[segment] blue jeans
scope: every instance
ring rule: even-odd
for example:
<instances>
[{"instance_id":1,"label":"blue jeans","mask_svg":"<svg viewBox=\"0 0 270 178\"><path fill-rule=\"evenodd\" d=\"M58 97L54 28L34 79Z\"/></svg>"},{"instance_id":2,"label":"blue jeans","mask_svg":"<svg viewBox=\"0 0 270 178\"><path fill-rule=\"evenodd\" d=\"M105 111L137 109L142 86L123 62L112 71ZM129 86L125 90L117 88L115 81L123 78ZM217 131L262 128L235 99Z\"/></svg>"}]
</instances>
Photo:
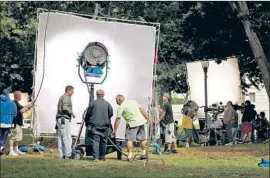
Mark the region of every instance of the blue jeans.
<instances>
[{"instance_id":1,"label":"blue jeans","mask_svg":"<svg viewBox=\"0 0 270 178\"><path fill-rule=\"evenodd\" d=\"M58 147L61 159L63 157L71 157L72 151L72 145L71 128L71 124L69 120L67 119L62 118L58 118L56 123L58 128L57 129L58 143ZM62 120L66 123L61 123L61 121Z\"/></svg>"},{"instance_id":2,"label":"blue jeans","mask_svg":"<svg viewBox=\"0 0 270 178\"><path fill-rule=\"evenodd\" d=\"M229 142L233 142L233 135L232 130L234 129L231 129L235 127L234 124L225 124L227 137Z\"/></svg>"},{"instance_id":3,"label":"blue jeans","mask_svg":"<svg viewBox=\"0 0 270 178\"><path fill-rule=\"evenodd\" d=\"M0 147L4 146L2 147L4 147L6 143L8 137L9 129L10 128L0 128Z\"/></svg>"}]
</instances>

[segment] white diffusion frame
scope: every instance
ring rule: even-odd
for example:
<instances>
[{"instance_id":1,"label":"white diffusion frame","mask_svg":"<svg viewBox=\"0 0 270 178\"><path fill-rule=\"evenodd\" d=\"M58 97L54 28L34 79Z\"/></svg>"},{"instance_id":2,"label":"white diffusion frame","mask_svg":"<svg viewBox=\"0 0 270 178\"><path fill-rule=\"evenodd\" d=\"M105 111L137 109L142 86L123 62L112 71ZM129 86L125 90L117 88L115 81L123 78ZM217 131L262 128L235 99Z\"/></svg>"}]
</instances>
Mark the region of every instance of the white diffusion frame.
<instances>
[{"instance_id":1,"label":"white diffusion frame","mask_svg":"<svg viewBox=\"0 0 270 178\"><path fill-rule=\"evenodd\" d=\"M207 76L208 90L208 105L218 102L223 102L224 105L229 101L240 104L241 102L241 87L240 74L238 64L238 60L235 58L230 58L218 65L215 61L209 61L209 66ZM196 102L200 106L204 106L205 97L204 92L205 92L204 85L204 73L200 62L194 62L190 63L187 63L188 82L190 87L190 99ZM198 113L198 118L204 118L204 113L202 107Z\"/></svg>"},{"instance_id":2,"label":"white diffusion frame","mask_svg":"<svg viewBox=\"0 0 270 178\"><path fill-rule=\"evenodd\" d=\"M95 85L95 90L100 89L105 89L105 99L112 104L114 111L114 116L111 123L114 123L116 112L118 107L115 101L116 94L123 94L128 100L133 99L147 109L148 102L148 98L151 94L153 75L154 56L155 50L156 27L145 25L138 25L115 22L110 22L100 21L84 18L78 16L59 13L41 13L39 16L39 23L37 45L37 53L35 82L35 96L41 87L41 90L36 102L36 122L40 123L40 133L55 133L55 119L58 99L64 92L66 85L74 85L74 94L72 97L73 108L76 118L72 120L72 134L77 135L79 128L77 122L81 122L83 113L88 106L89 98L89 94L86 85L82 83L78 75L77 60L79 55L89 42L101 42L106 46L109 52L110 67L107 78L102 85ZM125 134L125 121L122 119L117 135L118 138L124 138ZM44 78L43 85L41 86L42 77L44 72Z\"/></svg>"}]
</instances>

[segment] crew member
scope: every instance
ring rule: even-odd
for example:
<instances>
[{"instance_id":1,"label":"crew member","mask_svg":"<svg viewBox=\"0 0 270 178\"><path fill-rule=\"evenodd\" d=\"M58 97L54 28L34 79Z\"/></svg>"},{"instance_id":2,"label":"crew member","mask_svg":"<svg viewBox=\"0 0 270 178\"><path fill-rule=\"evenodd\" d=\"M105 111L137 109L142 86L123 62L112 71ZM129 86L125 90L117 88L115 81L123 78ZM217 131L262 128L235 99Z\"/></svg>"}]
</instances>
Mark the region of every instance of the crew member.
<instances>
[{"instance_id":1,"label":"crew member","mask_svg":"<svg viewBox=\"0 0 270 178\"><path fill-rule=\"evenodd\" d=\"M241 138L242 136L241 140L244 141L243 138L246 133L248 134L247 144L248 143L252 143L251 137L252 137L253 126L253 122L255 121L257 113L254 108L254 107L248 99L245 103L245 107L244 112L242 118L242 131Z\"/></svg>"},{"instance_id":2,"label":"crew member","mask_svg":"<svg viewBox=\"0 0 270 178\"><path fill-rule=\"evenodd\" d=\"M65 93L61 96L58 102L56 120L56 124L58 140L58 147L60 155L60 158L66 159L70 159L72 154L72 148L71 125L71 121L72 117L75 118L75 116L72 109L72 105L71 96L73 95L74 91L74 87L70 85L67 85L65 89Z\"/></svg>"},{"instance_id":3,"label":"crew member","mask_svg":"<svg viewBox=\"0 0 270 178\"><path fill-rule=\"evenodd\" d=\"M255 130L257 130L258 138L260 140L264 140L268 139L269 135L268 137L268 131L270 126L269 122L265 116L265 112L260 112L260 113L259 117L255 120Z\"/></svg>"},{"instance_id":4,"label":"crew member","mask_svg":"<svg viewBox=\"0 0 270 178\"><path fill-rule=\"evenodd\" d=\"M100 89L96 91L97 99L91 102L88 108L87 113L85 117L86 125L89 131L88 133L92 144L92 149L93 153L94 161L98 161L100 160L105 161L106 147L107 142L111 126L111 120L110 120L113 115L113 109L110 103L106 102L104 98L104 91Z\"/></svg>"},{"instance_id":5,"label":"crew member","mask_svg":"<svg viewBox=\"0 0 270 178\"><path fill-rule=\"evenodd\" d=\"M14 127L11 130L11 137L9 143L10 147L10 151L9 155L15 156L24 154L26 153L22 152L18 149L19 141L21 141L23 138L23 128L22 130L23 124L23 113L27 111L28 110L32 107L32 103L31 103L26 106L22 106L19 102L22 98L22 93L19 91L15 91L14 94L14 101L17 107L17 114L13 121L13 123Z\"/></svg>"},{"instance_id":6,"label":"crew member","mask_svg":"<svg viewBox=\"0 0 270 178\"><path fill-rule=\"evenodd\" d=\"M164 94L163 97L163 107L162 112L160 118L156 123L159 124L163 119L166 126L165 129L165 141L168 147L168 149L162 153L165 153L163 154L177 153L177 150L175 149L177 146L176 141L176 137L174 131L175 130L174 125L174 121L172 107L171 103L169 101L170 95L168 94Z\"/></svg>"},{"instance_id":7,"label":"crew member","mask_svg":"<svg viewBox=\"0 0 270 178\"><path fill-rule=\"evenodd\" d=\"M226 129L226 135L227 133L229 143L225 145L233 145L233 135L232 128L234 127L235 117L235 111L234 109L231 101L228 101L227 104L227 109L225 110L223 119Z\"/></svg>"},{"instance_id":8,"label":"crew member","mask_svg":"<svg viewBox=\"0 0 270 178\"><path fill-rule=\"evenodd\" d=\"M192 133L193 126L192 117L191 119L192 114L193 114L191 110L186 110L184 114L184 116L182 120L182 127L185 133L186 137L186 147L190 147L193 139L193 131Z\"/></svg>"},{"instance_id":9,"label":"crew member","mask_svg":"<svg viewBox=\"0 0 270 178\"><path fill-rule=\"evenodd\" d=\"M122 95L117 95L116 98L116 102L119 106L119 107L117 111L117 116L114 124L114 128L113 135L115 135L119 126L121 117L123 117L125 120L127 124L125 133L127 142L128 160L129 161L133 160L132 159L132 154L133 142L138 141L136 140L140 141L140 146L142 150L142 152L141 159L145 159L147 158L146 149L146 136L145 125L147 121L148 117L146 112L136 101L132 100L125 100L124 96Z\"/></svg>"},{"instance_id":10,"label":"crew member","mask_svg":"<svg viewBox=\"0 0 270 178\"><path fill-rule=\"evenodd\" d=\"M17 107L14 101L10 100L9 95L10 91L9 89L5 89L3 92L3 94L0 98L0 155L4 154L2 152L6 143L8 136L9 131L12 126L13 120L14 118L17 114Z\"/></svg>"}]
</instances>

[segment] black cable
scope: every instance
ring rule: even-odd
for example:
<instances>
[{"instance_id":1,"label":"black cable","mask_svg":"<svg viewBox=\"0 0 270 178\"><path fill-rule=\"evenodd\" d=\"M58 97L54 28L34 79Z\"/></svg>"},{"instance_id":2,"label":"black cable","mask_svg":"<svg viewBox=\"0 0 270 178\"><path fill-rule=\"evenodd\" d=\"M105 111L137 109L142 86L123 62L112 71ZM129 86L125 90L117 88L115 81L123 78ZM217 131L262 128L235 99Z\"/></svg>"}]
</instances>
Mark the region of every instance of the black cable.
<instances>
[{"instance_id":1,"label":"black cable","mask_svg":"<svg viewBox=\"0 0 270 178\"><path fill-rule=\"evenodd\" d=\"M124 156L128 157L128 155L123 152L120 148L117 148L119 147L115 144L114 143L109 136L108 139L111 143L117 150L117 151L121 152Z\"/></svg>"},{"instance_id":2,"label":"black cable","mask_svg":"<svg viewBox=\"0 0 270 178\"><path fill-rule=\"evenodd\" d=\"M34 100L31 107L29 108L28 109L28 110L32 108L35 104L39 96L44 80L45 76L45 67L46 51L46 41L47 33L48 23L49 19L50 11L49 11L47 16L45 29L44 32L43 48L43 72L41 81L39 89L35 99Z\"/></svg>"}]
</instances>

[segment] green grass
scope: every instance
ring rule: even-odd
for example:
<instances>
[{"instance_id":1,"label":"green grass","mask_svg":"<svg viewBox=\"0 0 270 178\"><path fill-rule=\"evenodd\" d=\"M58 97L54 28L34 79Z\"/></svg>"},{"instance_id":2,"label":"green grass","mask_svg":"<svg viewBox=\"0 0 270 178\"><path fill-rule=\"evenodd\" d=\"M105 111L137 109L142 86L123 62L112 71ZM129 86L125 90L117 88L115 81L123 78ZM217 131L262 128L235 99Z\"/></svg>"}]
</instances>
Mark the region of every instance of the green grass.
<instances>
[{"instance_id":1,"label":"green grass","mask_svg":"<svg viewBox=\"0 0 270 178\"><path fill-rule=\"evenodd\" d=\"M143 163L139 161L131 163L123 160L123 161L116 160L114 154L108 155L107 161L95 163L90 160L59 160L56 154L46 152L43 156L38 153L33 153L18 157L14 157L6 156L1 159L1 178L12 177L42 177L46 178L57 177L269 177L269 168L260 168L256 165L259 163L262 156L269 157L269 146L265 144L259 145L243 145L230 148L217 147L192 148L188 149L184 148L180 149L180 153L176 155L165 155L160 156L154 155L150 155L150 158L161 158L165 160L165 165L161 164L161 161L155 160L151 160L148 165L144 168Z\"/></svg>"},{"instance_id":2,"label":"green grass","mask_svg":"<svg viewBox=\"0 0 270 178\"><path fill-rule=\"evenodd\" d=\"M150 154L150 163L144 167L142 162L138 161L131 163L124 160L117 160L114 153L107 156L107 160L104 162L95 162L86 159L80 160L59 160L56 152L51 154L49 148L42 156L38 153L29 153L26 155L17 157L5 156L1 158L1 178L28 177L26 178L37 177L47 178L60 177L68 177L72 178L81 177L161 177L246 177L262 177L269 178L269 168L259 168L257 165L260 161L262 157L269 159L269 144L254 144L246 145L238 145L230 147L207 147L185 148L179 148L180 152L176 155L154 155ZM159 158L165 160L165 164L164 166L160 160L153 160Z\"/></svg>"}]
</instances>

